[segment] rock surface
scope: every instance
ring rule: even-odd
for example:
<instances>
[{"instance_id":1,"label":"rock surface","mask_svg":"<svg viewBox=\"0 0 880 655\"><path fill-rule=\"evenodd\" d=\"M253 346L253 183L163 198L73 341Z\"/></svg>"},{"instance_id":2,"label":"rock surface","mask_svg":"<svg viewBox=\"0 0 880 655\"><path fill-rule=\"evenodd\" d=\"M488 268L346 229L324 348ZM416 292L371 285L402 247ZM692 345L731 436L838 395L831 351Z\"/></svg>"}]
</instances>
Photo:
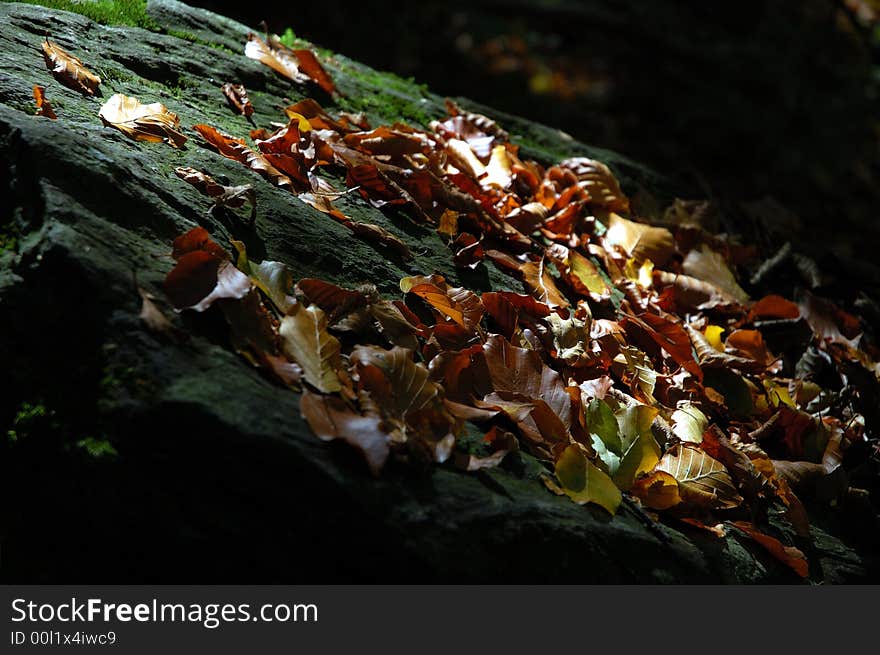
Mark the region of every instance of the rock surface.
<instances>
[{"instance_id":1,"label":"rock surface","mask_svg":"<svg viewBox=\"0 0 880 655\"><path fill-rule=\"evenodd\" d=\"M16 3L0 5L0 222L4 248L0 255L0 351L8 383L0 408L10 431L0 450L4 494L0 575L6 582L494 582L577 583L604 582L798 582L793 573L733 537L721 540L669 525L651 526L627 509L613 518L548 493L536 478L541 466L526 457L476 476L442 466L423 472L392 468L376 481L350 452L318 442L299 415L296 395L267 381L231 350L210 315L173 318L191 336L182 342L153 334L140 322L137 284L162 297L161 282L171 266L170 242L185 230L202 224L220 244L242 239L253 258L285 261L298 277L318 276L346 286L371 281L384 293L396 295L400 276L436 272L476 289L517 288L517 283L489 265L463 277L435 232L400 215L380 213L352 195L338 202L351 217L379 224L405 240L417 256L409 263L357 239L339 224L198 143L190 126L204 121L233 134L246 134L252 125L229 110L218 87L229 80L248 87L259 127L281 119L279 98L301 99L314 92L287 82L242 54L247 26L170 0L149 1L147 12L166 33L97 24L80 15ZM340 55L323 53L343 96L336 108L366 111L375 125L397 119L416 123L443 115L443 101L418 85L373 71ZM522 145L525 155L544 160L587 153L608 162L630 193L644 187L662 198L672 192L662 177L613 153L595 151L551 129L490 111ZM184 149L131 141L97 119L101 103L116 92L163 103L179 115L190 140ZM208 213L209 202L173 174L176 165L205 169L233 184L253 183L259 196L254 227L229 212ZM52 81L38 47L46 32L101 76L104 98L86 98ZM869 574L857 553L836 538L814 527L813 581L860 581ZM57 122L33 115L32 85L44 85L58 115Z\"/></svg>"}]
</instances>

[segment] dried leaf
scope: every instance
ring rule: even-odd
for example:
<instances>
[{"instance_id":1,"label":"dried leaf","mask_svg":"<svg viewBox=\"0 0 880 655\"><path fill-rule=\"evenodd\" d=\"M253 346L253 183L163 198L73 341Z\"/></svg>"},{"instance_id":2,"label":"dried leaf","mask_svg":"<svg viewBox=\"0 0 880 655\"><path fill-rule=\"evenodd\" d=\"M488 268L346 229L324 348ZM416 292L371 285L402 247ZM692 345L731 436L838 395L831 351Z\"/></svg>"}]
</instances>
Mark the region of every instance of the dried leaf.
<instances>
[{"instance_id":1,"label":"dried leaf","mask_svg":"<svg viewBox=\"0 0 880 655\"><path fill-rule=\"evenodd\" d=\"M673 432L681 441L697 444L703 442L703 436L708 424L708 420L701 410L692 403L688 401L683 401L679 403L678 409L672 415Z\"/></svg>"},{"instance_id":2,"label":"dried leaf","mask_svg":"<svg viewBox=\"0 0 880 655\"><path fill-rule=\"evenodd\" d=\"M342 387L337 372L341 365L340 358L340 342L327 332L327 317L320 308L314 305L306 307L298 302L288 309L288 314L282 319L279 331L284 352L298 363L303 369L305 380L315 388L325 393L340 391Z\"/></svg>"},{"instance_id":3,"label":"dried leaf","mask_svg":"<svg viewBox=\"0 0 880 655\"><path fill-rule=\"evenodd\" d=\"M228 254L210 239L204 228L195 228L175 240L173 255L177 262L176 266L168 274L164 283L164 289L177 310L190 309L200 312L210 307L214 301L222 299L241 299L250 292L252 285L248 277L235 268L229 260Z\"/></svg>"},{"instance_id":4,"label":"dried leaf","mask_svg":"<svg viewBox=\"0 0 880 655\"><path fill-rule=\"evenodd\" d=\"M64 85L86 95L91 96L95 95L101 82L100 78L85 67L82 61L51 42L47 39L42 44L42 50L47 67L55 79Z\"/></svg>"},{"instance_id":5,"label":"dried leaf","mask_svg":"<svg viewBox=\"0 0 880 655\"><path fill-rule=\"evenodd\" d=\"M809 574L809 568L807 560L803 552L793 546L785 546L777 539L759 531L750 523L742 521L735 521L729 523L742 531L758 543L777 559L787 565L801 577L806 578Z\"/></svg>"},{"instance_id":6,"label":"dried leaf","mask_svg":"<svg viewBox=\"0 0 880 655\"><path fill-rule=\"evenodd\" d=\"M246 89L242 84L225 83L221 86L221 90L232 108L245 117L250 117L254 112L254 108L249 99Z\"/></svg>"},{"instance_id":7,"label":"dried leaf","mask_svg":"<svg viewBox=\"0 0 880 655\"><path fill-rule=\"evenodd\" d=\"M256 213L256 194L251 185L231 186L224 186L217 182L214 178L191 167L175 167L175 174L179 177L199 190L202 194L212 198L215 206L228 207L234 209L240 208L248 201L251 205L250 221L254 221Z\"/></svg>"},{"instance_id":8,"label":"dried leaf","mask_svg":"<svg viewBox=\"0 0 880 655\"><path fill-rule=\"evenodd\" d=\"M546 265L546 260L543 258L537 262L530 261L520 267L524 282L535 298L546 304L552 309L569 307L570 303L557 288L554 279Z\"/></svg>"},{"instance_id":9,"label":"dried leaf","mask_svg":"<svg viewBox=\"0 0 880 655\"><path fill-rule=\"evenodd\" d=\"M674 251L674 240L670 231L664 228L659 228L627 220L612 212L609 217L608 229L604 237L607 244L621 246L628 252L638 266L648 258L657 266L663 266L668 262Z\"/></svg>"},{"instance_id":10,"label":"dried leaf","mask_svg":"<svg viewBox=\"0 0 880 655\"><path fill-rule=\"evenodd\" d=\"M683 270L688 275L709 283L721 290L740 303L746 303L749 299L748 294L740 287L723 256L710 248L705 243L700 248L691 250L684 259Z\"/></svg>"},{"instance_id":11,"label":"dried leaf","mask_svg":"<svg viewBox=\"0 0 880 655\"><path fill-rule=\"evenodd\" d=\"M562 161L558 166L571 170L582 185L590 194L590 203L616 212L628 213L630 209L629 201L623 193L617 180L606 165L598 161L583 157L578 157Z\"/></svg>"},{"instance_id":12,"label":"dried leaf","mask_svg":"<svg viewBox=\"0 0 880 655\"><path fill-rule=\"evenodd\" d=\"M352 352L350 359L357 366L363 388L367 389L378 402L383 411L391 416L402 419L416 412L442 404L443 390L441 386L431 381L427 368L413 361L412 351L398 346L388 350L373 346L358 345Z\"/></svg>"},{"instance_id":13,"label":"dried leaf","mask_svg":"<svg viewBox=\"0 0 880 655\"><path fill-rule=\"evenodd\" d=\"M376 416L363 416L353 411L338 397L315 394L306 389L300 400L300 411L312 430L321 439L325 441L341 439L360 451L373 475L378 476L389 456L391 439L383 429L381 419Z\"/></svg>"},{"instance_id":14,"label":"dried leaf","mask_svg":"<svg viewBox=\"0 0 880 655\"><path fill-rule=\"evenodd\" d=\"M277 186L291 188L293 184L290 178L275 167L263 156L245 145L242 139L229 136L206 124L197 124L192 127L214 148L222 155L238 162L257 172Z\"/></svg>"},{"instance_id":15,"label":"dried leaf","mask_svg":"<svg viewBox=\"0 0 880 655\"><path fill-rule=\"evenodd\" d=\"M36 106L36 115L46 117L52 120L56 120L57 116L54 111L52 106L45 97L45 91L44 87L37 85L33 85L33 94Z\"/></svg>"},{"instance_id":16,"label":"dried leaf","mask_svg":"<svg viewBox=\"0 0 880 655\"><path fill-rule=\"evenodd\" d=\"M407 277L400 280L400 288L405 293L412 293L424 299L436 310L456 323L468 330L476 329L483 314L484 309L479 297L469 290L462 288L449 288L442 276L432 275L428 277L420 276Z\"/></svg>"},{"instance_id":17,"label":"dried leaf","mask_svg":"<svg viewBox=\"0 0 880 655\"><path fill-rule=\"evenodd\" d=\"M165 141L176 148L181 148L188 138L178 131L180 124L179 117L170 111L161 103L142 104L135 98L116 93L100 109L99 115L104 124L115 128L134 140L156 142Z\"/></svg>"},{"instance_id":18,"label":"dried leaf","mask_svg":"<svg viewBox=\"0 0 880 655\"><path fill-rule=\"evenodd\" d=\"M666 453L657 465L656 469L671 474L679 483L682 501L699 506L715 508L726 508L735 507L742 503L742 498L738 493L728 472L722 464L697 448L682 444L675 446Z\"/></svg>"}]
</instances>

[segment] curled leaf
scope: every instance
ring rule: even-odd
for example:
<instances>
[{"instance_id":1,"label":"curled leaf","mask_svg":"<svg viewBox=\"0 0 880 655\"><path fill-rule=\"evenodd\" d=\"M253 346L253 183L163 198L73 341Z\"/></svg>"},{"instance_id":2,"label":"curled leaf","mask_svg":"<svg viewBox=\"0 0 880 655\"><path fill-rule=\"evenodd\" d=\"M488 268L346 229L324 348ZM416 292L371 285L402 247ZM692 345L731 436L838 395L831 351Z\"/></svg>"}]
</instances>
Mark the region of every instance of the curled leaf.
<instances>
[{"instance_id":1,"label":"curled leaf","mask_svg":"<svg viewBox=\"0 0 880 655\"><path fill-rule=\"evenodd\" d=\"M57 117L50 102L46 99L44 87L37 85L33 85L33 94L36 106L36 115L43 116L52 120L56 120Z\"/></svg>"},{"instance_id":2,"label":"curled leaf","mask_svg":"<svg viewBox=\"0 0 880 655\"><path fill-rule=\"evenodd\" d=\"M42 50L47 67L55 79L64 85L91 97L95 95L102 80L86 68L82 61L46 39L42 44Z\"/></svg>"},{"instance_id":3,"label":"curled leaf","mask_svg":"<svg viewBox=\"0 0 880 655\"><path fill-rule=\"evenodd\" d=\"M179 117L160 103L142 104L135 98L116 93L100 109L99 115L104 124L115 128L134 140L155 142L166 141L175 148L181 148L188 138L179 131L180 122Z\"/></svg>"}]
</instances>

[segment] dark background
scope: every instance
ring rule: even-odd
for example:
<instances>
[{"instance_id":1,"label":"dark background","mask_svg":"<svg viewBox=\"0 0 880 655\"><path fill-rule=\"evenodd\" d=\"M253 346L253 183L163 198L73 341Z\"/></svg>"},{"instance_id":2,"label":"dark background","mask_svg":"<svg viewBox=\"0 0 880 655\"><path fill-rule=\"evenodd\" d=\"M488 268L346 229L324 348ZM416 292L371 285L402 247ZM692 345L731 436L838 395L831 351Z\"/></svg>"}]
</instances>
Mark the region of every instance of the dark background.
<instances>
[{"instance_id":1,"label":"dark background","mask_svg":"<svg viewBox=\"0 0 880 655\"><path fill-rule=\"evenodd\" d=\"M254 27L264 20L278 34L290 27L296 35L379 68L427 83L436 93L469 97L488 105L559 128L589 144L614 149L683 181L695 196L715 198L735 204L762 199L778 216L747 237L768 243L792 230L818 234L841 257L859 256L866 229L877 238L878 106L878 34L873 3L856 0L791 0L715 3L666 1L580 0L431 0L408 3L379 0L358 3L322 2L278 4L224 0L193 0L194 4L230 15Z\"/></svg>"}]
</instances>

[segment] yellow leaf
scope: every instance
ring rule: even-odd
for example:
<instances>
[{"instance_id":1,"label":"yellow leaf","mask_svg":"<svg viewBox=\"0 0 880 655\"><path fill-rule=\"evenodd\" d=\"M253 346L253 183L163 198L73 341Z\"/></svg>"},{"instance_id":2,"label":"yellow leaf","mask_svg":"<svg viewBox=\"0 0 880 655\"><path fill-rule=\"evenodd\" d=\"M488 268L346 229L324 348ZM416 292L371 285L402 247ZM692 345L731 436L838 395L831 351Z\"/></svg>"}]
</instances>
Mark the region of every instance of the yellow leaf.
<instances>
[{"instance_id":1,"label":"yellow leaf","mask_svg":"<svg viewBox=\"0 0 880 655\"><path fill-rule=\"evenodd\" d=\"M765 389L771 406L775 408L783 404L796 410L796 405L789 393L787 386L783 386L768 378L763 379L763 385Z\"/></svg>"},{"instance_id":2,"label":"yellow leaf","mask_svg":"<svg viewBox=\"0 0 880 655\"><path fill-rule=\"evenodd\" d=\"M721 339L721 335L724 331L723 327L715 325L708 325L704 331L704 336L711 346L720 352L724 352L724 345Z\"/></svg>"},{"instance_id":3,"label":"yellow leaf","mask_svg":"<svg viewBox=\"0 0 880 655\"><path fill-rule=\"evenodd\" d=\"M681 500L678 481L671 475L664 471L653 471L648 475L636 481L630 490L632 494L639 498L647 507L657 510L664 510L679 504Z\"/></svg>"},{"instance_id":4,"label":"yellow leaf","mask_svg":"<svg viewBox=\"0 0 880 655\"><path fill-rule=\"evenodd\" d=\"M622 499L621 493L609 476L603 472L586 458L579 446L570 444L562 453L556 461L555 470L563 491L577 504L595 503L614 515Z\"/></svg>"}]
</instances>

